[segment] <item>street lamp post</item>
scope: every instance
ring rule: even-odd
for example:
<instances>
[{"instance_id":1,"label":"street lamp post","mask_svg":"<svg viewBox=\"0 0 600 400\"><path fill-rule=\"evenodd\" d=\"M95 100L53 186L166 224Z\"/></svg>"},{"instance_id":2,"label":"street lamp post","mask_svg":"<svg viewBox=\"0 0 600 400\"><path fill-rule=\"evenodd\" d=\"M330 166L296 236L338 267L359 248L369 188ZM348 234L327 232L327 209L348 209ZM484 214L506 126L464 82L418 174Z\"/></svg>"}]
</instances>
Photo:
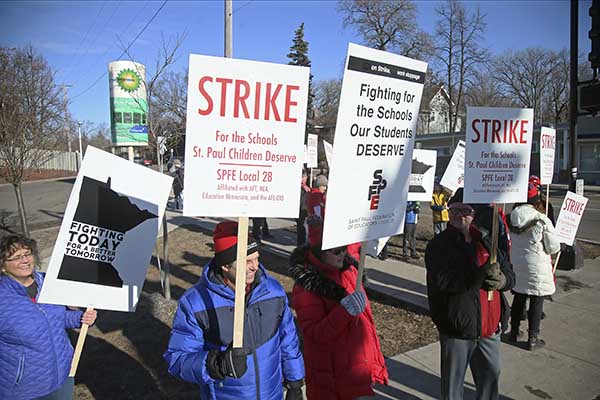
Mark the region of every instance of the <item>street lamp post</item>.
<instances>
[{"instance_id":1,"label":"street lamp post","mask_svg":"<svg viewBox=\"0 0 600 400\"><path fill-rule=\"evenodd\" d=\"M79 145L79 160L81 165L83 155L82 150L82 138L81 131L82 121L78 121L78 127Z\"/></svg>"}]
</instances>

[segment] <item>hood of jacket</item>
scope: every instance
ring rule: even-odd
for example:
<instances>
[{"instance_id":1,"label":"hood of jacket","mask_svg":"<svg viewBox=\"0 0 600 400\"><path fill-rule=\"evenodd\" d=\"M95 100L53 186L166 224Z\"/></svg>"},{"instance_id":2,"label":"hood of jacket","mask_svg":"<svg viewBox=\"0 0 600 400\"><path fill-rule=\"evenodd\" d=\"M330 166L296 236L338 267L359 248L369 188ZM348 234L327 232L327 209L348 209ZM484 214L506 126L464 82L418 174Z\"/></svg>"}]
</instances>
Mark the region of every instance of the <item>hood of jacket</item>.
<instances>
[{"instance_id":1,"label":"hood of jacket","mask_svg":"<svg viewBox=\"0 0 600 400\"><path fill-rule=\"evenodd\" d=\"M511 232L522 233L530 229L539 221L542 214L538 211L531 205L526 204L518 207L511 211L509 221L509 225Z\"/></svg>"},{"instance_id":2,"label":"hood of jacket","mask_svg":"<svg viewBox=\"0 0 600 400\"><path fill-rule=\"evenodd\" d=\"M316 294L322 297L338 302L343 298L348 295L347 291L341 286L326 276L322 268L327 268L312 255L309 247L299 247L295 249L290 257L289 271L296 284L308 291Z\"/></svg>"}]
</instances>

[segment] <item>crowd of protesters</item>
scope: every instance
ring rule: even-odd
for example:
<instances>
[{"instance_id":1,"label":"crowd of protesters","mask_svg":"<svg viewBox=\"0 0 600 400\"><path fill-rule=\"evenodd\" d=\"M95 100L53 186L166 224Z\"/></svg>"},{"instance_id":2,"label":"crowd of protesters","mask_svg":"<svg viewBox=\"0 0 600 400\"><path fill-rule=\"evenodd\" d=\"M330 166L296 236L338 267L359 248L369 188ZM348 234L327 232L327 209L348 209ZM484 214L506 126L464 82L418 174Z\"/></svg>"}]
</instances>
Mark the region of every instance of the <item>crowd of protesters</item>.
<instances>
[{"instance_id":1,"label":"crowd of protesters","mask_svg":"<svg viewBox=\"0 0 600 400\"><path fill-rule=\"evenodd\" d=\"M269 230L264 218L254 218L253 235L248 237L245 271L245 318L242 348L233 347L233 313L235 300L238 224L227 220L216 225L213 236L214 256L203 269L201 279L181 297L164 357L170 374L198 385L201 399L240 399L287 400L314 399L350 400L373 396L375 383L388 384L388 373L377 334L369 301L363 286L357 284L360 243L324 250L322 244L328 182L326 174L317 175L310 188L303 172L301 183L301 202L297 228L297 246L289 259L289 270L294 282L291 297L303 343L301 344L285 290L268 272L259 260L259 246ZM517 343L523 336L520 326L525 312L528 323L527 349L534 350L545 346L540 334L544 299L555 292L552 256L560 250L553 223L537 178L532 175L528 187L527 203L515 204L509 215L499 213L497 246L492 245L493 205L477 205L464 203L462 188L451 194L436 182L431 204L434 233L426 248L425 257L430 315L439 332L441 369L441 399L462 399L467 367L472 371L478 399L499 399L500 338L506 332L508 342ZM72 400L74 380L68 376L73 350L65 330L95 323L96 311L84 312L62 306L36 303L45 276L35 268L38 261L35 241L19 235L10 235L0 239L0 366L0 398ZM415 244L416 228L420 207L419 202L407 202L404 242L404 256L418 258ZM506 291L512 291L514 298L511 308L505 296Z\"/></svg>"}]
</instances>

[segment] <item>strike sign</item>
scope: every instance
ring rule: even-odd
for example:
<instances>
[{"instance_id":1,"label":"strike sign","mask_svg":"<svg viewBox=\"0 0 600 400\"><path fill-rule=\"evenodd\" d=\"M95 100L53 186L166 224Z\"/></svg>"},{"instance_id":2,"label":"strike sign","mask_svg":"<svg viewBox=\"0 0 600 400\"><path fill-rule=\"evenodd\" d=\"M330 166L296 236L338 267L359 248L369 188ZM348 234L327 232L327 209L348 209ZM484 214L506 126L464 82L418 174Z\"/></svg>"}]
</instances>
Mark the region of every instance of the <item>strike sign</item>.
<instances>
[{"instance_id":1,"label":"strike sign","mask_svg":"<svg viewBox=\"0 0 600 400\"><path fill-rule=\"evenodd\" d=\"M552 183L554 172L555 146L555 140L556 134L554 129L542 126L540 136L540 176L541 184L548 185Z\"/></svg>"},{"instance_id":2,"label":"strike sign","mask_svg":"<svg viewBox=\"0 0 600 400\"><path fill-rule=\"evenodd\" d=\"M231 216L297 217L299 198L298 184L302 169L309 68L292 66L190 54L186 132L185 193L184 216Z\"/></svg>"},{"instance_id":3,"label":"strike sign","mask_svg":"<svg viewBox=\"0 0 600 400\"><path fill-rule=\"evenodd\" d=\"M527 198L527 186L530 163L530 154L533 135L533 109L474 107L469 107L467 111L464 199L465 203L506 203L525 202Z\"/></svg>"},{"instance_id":4,"label":"strike sign","mask_svg":"<svg viewBox=\"0 0 600 400\"><path fill-rule=\"evenodd\" d=\"M560 210L560 213L556 222L556 233L561 243L564 243L570 246L573 245L578 228L586 206L588 199L572 192L568 191L566 195Z\"/></svg>"}]
</instances>

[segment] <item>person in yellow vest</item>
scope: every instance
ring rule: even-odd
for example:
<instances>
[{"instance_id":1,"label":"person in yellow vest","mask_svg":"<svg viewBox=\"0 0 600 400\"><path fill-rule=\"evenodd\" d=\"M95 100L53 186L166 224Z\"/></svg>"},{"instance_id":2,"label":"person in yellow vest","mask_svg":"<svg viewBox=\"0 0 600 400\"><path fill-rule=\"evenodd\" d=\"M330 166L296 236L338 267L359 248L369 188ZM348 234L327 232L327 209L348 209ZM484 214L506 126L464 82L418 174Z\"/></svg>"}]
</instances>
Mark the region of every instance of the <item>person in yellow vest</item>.
<instances>
[{"instance_id":1,"label":"person in yellow vest","mask_svg":"<svg viewBox=\"0 0 600 400\"><path fill-rule=\"evenodd\" d=\"M446 190L445 188L440 185L440 179L436 176L434 183L434 189L430 206L432 211L434 233L435 237L446 229L449 220L448 207L448 202L451 196Z\"/></svg>"}]
</instances>

